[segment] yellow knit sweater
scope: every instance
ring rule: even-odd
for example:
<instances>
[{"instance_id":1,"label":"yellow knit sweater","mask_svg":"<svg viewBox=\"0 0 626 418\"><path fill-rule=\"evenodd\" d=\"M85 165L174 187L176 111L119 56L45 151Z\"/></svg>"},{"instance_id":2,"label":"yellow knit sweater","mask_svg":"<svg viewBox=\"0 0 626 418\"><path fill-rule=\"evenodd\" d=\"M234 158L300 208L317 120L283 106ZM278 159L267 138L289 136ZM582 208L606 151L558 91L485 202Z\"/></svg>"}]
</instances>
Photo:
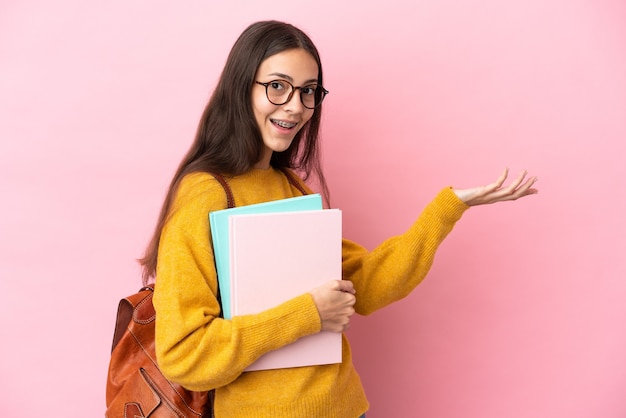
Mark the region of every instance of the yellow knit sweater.
<instances>
[{"instance_id":1,"label":"yellow knit sweater","mask_svg":"<svg viewBox=\"0 0 626 418\"><path fill-rule=\"evenodd\" d=\"M357 418L369 408L359 376L353 367L350 346L344 334L342 364L249 372L242 371L265 353L293 342L302 337L319 332L321 328L320 318L311 295L304 294L259 314L240 316L225 320L219 317L220 307L216 297L217 285L209 229L208 212L226 208L225 192L210 174L196 173L184 177L177 193L169 219L163 229L159 247L156 286L154 304L157 312L156 333L156 349L159 365L168 379L178 382L188 389L200 391L216 388L215 413L217 418L310 418ZM366 315L406 296L422 281L431 266L437 248L468 207L447 187L427 206L418 219L404 234L388 239L371 252L348 240L343 241L343 277L354 282L357 299L355 307L358 314ZM270 168L266 170L253 170L247 174L228 179L237 207L300 195L281 172Z\"/></svg>"}]
</instances>

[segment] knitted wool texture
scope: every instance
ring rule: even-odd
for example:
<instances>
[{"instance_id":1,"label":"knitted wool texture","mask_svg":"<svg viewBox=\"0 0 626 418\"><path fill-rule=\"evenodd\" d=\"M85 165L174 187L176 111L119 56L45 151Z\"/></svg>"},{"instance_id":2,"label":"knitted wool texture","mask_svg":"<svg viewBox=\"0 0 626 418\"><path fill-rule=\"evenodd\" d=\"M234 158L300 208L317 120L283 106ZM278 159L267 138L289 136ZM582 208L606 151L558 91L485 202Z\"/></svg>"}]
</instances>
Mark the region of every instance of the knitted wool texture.
<instances>
[{"instance_id":1,"label":"knitted wool texture","mask_svg":"<svg viewBox=\"0 0 626 418\"><path fill-rule=\"evenodd\" d=\"M208 212L226 208L226 197L223 189L210 174L196 173L186 176L181 183L160 239L154 304L157 312L156 333L156 349L159 365L168 379L178 382L188 389L199 391L216 388L215 413L217 417L242 418L359 417L369 406L359 377L353 366L350 345L343 335L343 360L340 364L249 372L242 371L264 354L311 334L319 332L321 328L320 318L312 297L307 293L259 314L238 316L226 321L219 317L220 308L217 298L217 280L212 250ZM347 239L343 241L342 258L343 278L354 282L357 300L355 308L360 315L366 315L406 296L423 280L434 260L435 251L468 207L458 199L450 188L444 188L404 234L388 239L371 252ZM255 169L243 175L228 179L237 207L301 195L280 171L271 168L267 170Z\"/></svg>"}]
</instances>

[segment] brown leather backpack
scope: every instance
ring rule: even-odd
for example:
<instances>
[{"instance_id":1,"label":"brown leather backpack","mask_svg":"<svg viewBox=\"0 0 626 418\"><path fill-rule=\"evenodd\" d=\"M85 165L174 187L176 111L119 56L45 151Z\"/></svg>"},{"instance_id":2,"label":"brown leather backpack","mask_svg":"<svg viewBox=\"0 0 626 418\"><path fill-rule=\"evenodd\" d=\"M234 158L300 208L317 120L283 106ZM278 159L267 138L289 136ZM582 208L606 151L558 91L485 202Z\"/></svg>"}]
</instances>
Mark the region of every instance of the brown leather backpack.
<instances>
[{"instance_id":1,"label":"brown leather backpack","mask_svg":"<svg viewBox=\"0 0 626 418\"><path fill-rule=\"evenodd\" d=\"M107 409L105 414L106 418L138 418L147 417L162 418L213 417L213 392L193 392L167 380L160 371L156 361L154 336L156 315L152 302L154 285L148 285L135 294L121 300L119 304L106 390Z\"/></svg>"},{"instance_id":2,"label":"brown leather backpack","mask_svg":"<svg viewBox=\"0 0 626 418\"><path fill-rule=\"evenodd\" d=\"M178 384L168 381L158 367L155 352L155 328L156 314L152 301L154 283L143 288L137 293L119 301L106 389L106 418L214 418L213 407L214 391L202 392L188 391ZM226 194L228 209L235 206L232 192L223 176L212 174L220 182ZM289 182L303 194L308 194L288 169L282 169Z\"/></svg>"}]
</instances>

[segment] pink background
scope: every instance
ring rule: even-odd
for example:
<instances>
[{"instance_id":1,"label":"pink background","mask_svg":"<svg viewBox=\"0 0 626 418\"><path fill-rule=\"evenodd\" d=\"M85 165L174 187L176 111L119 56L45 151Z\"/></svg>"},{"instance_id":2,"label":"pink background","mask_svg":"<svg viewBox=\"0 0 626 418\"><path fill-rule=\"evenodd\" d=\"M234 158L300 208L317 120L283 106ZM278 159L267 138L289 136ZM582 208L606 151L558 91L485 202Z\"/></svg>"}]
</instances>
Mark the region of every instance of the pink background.
<instances>
[{"instance_id":1,"label":"pink background","mask_svg":"<svg viewBox=\"0 0 626 418\"><path fill-rule=\"evenodd\" d=\"M540 177L540 194L522 201L470 210L441 248L429 278L410 297L368 318L358 318L349 332L359 369L373 407L367 417L490 418L621 418L626 416L626 287L623 257L626 241L623 156L626 137L626 6L622 0L532 0L339 2L324 0L271 4L266 2L56 1L2 1L0 7L0 354L0 417L71 417L103 416L104 389L117 300L139 288L139 270L134 259L140 256L152 230L167 183L193 135L200 114L234 40L251 21L269 18L289 20L309 32L321 51L329 94L323 129L326 168L334 205L344 211L345 235L371 248L388 236L403 231L438 190L447 185L470 186L491 182L506 165L516 172L526 168Z\"/></svg>"}]
</instances>

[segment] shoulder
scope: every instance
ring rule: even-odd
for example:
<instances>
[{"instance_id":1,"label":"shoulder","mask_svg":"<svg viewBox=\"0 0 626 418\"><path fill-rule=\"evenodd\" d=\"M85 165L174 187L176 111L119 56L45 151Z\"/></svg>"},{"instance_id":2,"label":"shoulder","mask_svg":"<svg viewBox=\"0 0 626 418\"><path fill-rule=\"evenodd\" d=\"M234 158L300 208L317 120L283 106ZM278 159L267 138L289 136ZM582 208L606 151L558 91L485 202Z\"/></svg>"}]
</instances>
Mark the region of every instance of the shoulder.
<instances>
[{"instance_id":1,"label":"shoulder","mask_svg":"<svg viewBox=\"0 0 626 418\"><path fill-rule=\"evenodd\" d=\"M172 207L173 212L179 211L191 207L196 209L209 210L217 210L227 208L227 198L226 193L222 185L212 174L204 172L196 172L184 176L181 180L175 194Z\"/></svg>"}]
</instances>

